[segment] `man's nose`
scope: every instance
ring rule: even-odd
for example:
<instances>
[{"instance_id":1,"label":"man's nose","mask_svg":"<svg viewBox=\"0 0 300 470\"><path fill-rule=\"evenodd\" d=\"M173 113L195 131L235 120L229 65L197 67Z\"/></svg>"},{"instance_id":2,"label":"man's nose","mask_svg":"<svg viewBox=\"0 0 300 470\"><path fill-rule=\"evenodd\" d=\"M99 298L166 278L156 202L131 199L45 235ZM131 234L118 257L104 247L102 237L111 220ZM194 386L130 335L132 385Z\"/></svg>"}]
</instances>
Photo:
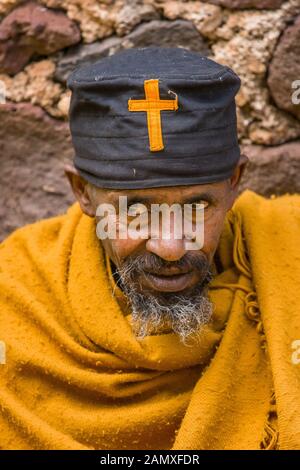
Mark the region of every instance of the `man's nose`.
<instances>
[{"instance_id":1,"label":"man's nose","mask_svg":"<svg viewBox=\"0 0 300 470\"><path fill-rule=\"evenodd\" d=\"M157 239L151 238L147 240L146 247L147 250L155 254L161 258L167 261L177 261L181 259L185 255L186 251L185 249L183 240L177 239L171 239L169 240L160 238Z\"/></svg>"},{"instance_id":2,"label":"man's nose","mask_svg":"<svg viewBox=\"0 0 300 470\"><path fill-rule=\"evenodd\" d=\"M171 217L170 224L166 227L161 224L158 231L154 231L150 238L147 240L146 247L147 250L155 254L161 258L167 261L177 261L185 255L186 251L185 244L182 235L178 233L179 225L175 223L174 217ZM162 232L165 228L167 231Z\"/></svg>"}]
</instances>

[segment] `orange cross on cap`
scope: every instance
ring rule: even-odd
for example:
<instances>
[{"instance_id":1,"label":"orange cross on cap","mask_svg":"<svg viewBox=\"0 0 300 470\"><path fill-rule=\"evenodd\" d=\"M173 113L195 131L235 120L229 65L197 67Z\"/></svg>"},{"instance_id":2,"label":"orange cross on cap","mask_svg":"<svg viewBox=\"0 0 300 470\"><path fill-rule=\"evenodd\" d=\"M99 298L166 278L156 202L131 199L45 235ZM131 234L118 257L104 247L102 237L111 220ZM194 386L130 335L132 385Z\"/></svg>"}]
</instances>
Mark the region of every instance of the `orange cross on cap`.
<instances>
[{"instance_id":1,"label":"orange cross on cap","mask_svg":"<svg viewBox=\"0 0 300 470\"><path fill-rule=\"evenodd\" d=\"M150 79L144 81L145 99L138 100L128 99L128 107L129 111L142 111L147 113L147 120L150 149L152 151L159 151L164 148L161 123L161 116L160 112L164 110L175 111L178 109L178 101L177 94L175 99L169 100L161 100L159 94L159 79Z\"/></svg>"}]
</instances>

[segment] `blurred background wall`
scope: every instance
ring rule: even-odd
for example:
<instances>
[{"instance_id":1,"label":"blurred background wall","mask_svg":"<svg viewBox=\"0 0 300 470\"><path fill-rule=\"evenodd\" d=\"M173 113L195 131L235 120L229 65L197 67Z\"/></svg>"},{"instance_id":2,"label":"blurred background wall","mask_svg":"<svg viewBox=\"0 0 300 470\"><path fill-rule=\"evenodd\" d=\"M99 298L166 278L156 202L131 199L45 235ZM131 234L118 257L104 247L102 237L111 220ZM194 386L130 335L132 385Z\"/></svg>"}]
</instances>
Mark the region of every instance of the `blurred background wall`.
<instances>
[{"instance_id":1,"label":"blurred background wall","mask_svg":"<svg viewBox=\"0 0 300 470\"><path fill-rule=\"evenodd\" d=\"M0 0L0 240L15 228L38 219L62 213L74 200L63 172L63 163L73 157L67 120L70 95L66 87L66 78L75 67L91 62L125 48L153 45L168 46L181 46L202 53L217 61L231 66L242 78L242 87L237 97L239 138L242 149L252 160L242 181L242 189L249 188L269 197L287 193L300 192L300 103L300 25L300 0L208 0L204 1L142 0L45 0L25 2L18 0Z\"/></svg>"}]
</instances>

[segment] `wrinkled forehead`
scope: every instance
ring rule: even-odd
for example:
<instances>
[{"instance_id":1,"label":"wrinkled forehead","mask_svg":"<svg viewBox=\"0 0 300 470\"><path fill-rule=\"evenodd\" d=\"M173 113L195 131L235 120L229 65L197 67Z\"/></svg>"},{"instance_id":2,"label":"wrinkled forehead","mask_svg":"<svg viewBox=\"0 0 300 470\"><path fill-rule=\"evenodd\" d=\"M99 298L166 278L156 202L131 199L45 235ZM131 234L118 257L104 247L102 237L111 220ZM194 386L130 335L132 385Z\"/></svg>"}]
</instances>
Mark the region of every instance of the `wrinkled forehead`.
<instances>
[{"instance_id":1,"label":"wrinkled forehead","mask_svg":"<svg viewBox=\"0 0 300 470\"><path fill-rule=\"evenodd\" d=\"M113 203L118 203L120 199L126 197L128 204L141 203L169 203L167 204L177 203L182 204L196 201L201 199L216 200L225 196L228 188L228 180L223 180L225 181L204 184L177 186L169 186L158 188L149 188L125 190L115 190L103 188L99 188L90 184L96 203L107 202Z\"/></svg>"}]
</instances>

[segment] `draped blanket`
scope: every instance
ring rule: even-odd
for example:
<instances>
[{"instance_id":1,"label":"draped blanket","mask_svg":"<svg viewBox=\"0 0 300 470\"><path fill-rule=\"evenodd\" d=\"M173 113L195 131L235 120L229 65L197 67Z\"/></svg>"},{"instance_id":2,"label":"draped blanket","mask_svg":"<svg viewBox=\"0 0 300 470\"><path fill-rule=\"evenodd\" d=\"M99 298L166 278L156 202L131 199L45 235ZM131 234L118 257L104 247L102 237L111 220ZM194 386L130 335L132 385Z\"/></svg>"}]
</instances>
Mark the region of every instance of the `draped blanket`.
<instances>
[{"instance_id":1,"label":"draped blanket","mask_svg":"<svg viewBox=\"0 0 300 470\"><path fill-rule=\"evenodd\" d=\"M201 342L185 346L174 332L167 330L137 340L130 327L131 314L123 310L115 295L106 265L104 253L95 231L95 221L82 213L76 202L66 214L21 228L2 243L0 250L0 340L6 349L5 360L0 366L0 449L224 449L300 449L300 369L293 346L300 337L300 196L290 195L268 200L247 190L236 201L232 210L228 213L215 258L218 272L210 286L209 295L214 304L213 321L202 331Z\"/></svg>"}]
</instances>

